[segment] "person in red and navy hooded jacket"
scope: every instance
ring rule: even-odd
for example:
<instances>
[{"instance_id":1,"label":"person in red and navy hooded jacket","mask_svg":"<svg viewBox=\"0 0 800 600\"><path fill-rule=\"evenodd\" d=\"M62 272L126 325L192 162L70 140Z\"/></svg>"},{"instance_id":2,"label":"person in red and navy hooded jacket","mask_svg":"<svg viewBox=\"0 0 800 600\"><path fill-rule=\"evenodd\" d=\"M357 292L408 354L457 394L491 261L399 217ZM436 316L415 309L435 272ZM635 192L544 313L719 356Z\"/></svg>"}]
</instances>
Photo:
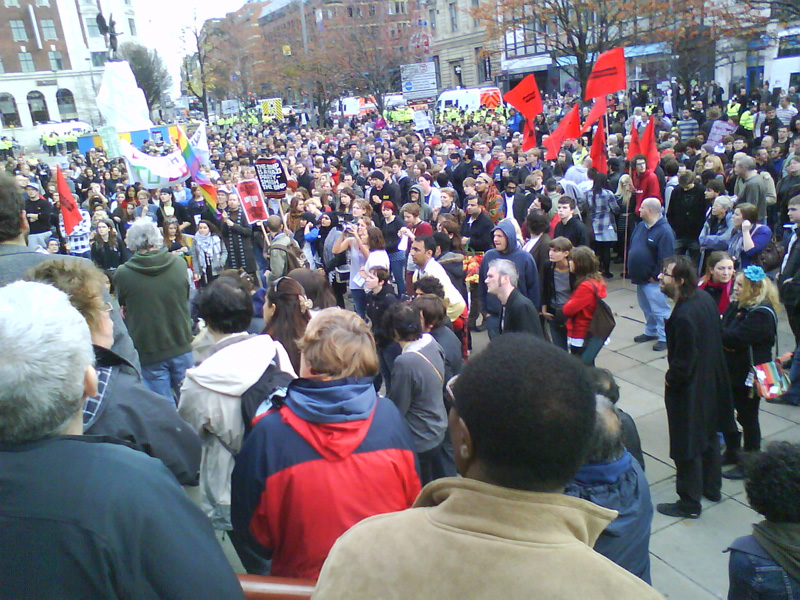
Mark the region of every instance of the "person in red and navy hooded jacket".
<instances>
[{"instance_id":1,"label":"person in red and navy hooded jacket","mask_svg":"<svg viewBox=\"0 0 800 600\"><path fill-rule=\"evenodd\" d=\"M374 341L368 325L354 313L334 307L321 311L309 323L301 345L300 378L290 382L284 401L258 420L237 457L232 477L231 523L238 534L251 537L272 554L271 575L276 576L316 579L333 544L349 527L370 516L410 508L420 490L419 468L410 431L392 401L376 394L372 381L379 367Z\"/></svg>"}]
</instances>

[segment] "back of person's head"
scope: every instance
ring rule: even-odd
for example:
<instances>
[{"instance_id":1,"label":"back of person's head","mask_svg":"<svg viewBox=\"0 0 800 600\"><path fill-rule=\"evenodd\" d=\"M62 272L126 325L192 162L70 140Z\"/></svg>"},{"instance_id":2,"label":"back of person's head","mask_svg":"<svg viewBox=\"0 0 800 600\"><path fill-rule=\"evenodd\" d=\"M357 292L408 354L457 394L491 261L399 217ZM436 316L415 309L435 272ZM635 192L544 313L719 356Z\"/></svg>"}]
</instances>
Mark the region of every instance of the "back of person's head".
<instances>
[{"instance_id":1,"label":"back of person's head","mask_svg":"<svg viewBox=\"0 0 800 600\"><path fill-rule=\"evenodd\" d=\"M373 377L378 373L379 365L374 339L367 323L353 312L334 307L322 310L309 323L299 344L304 361L315 377L337 379L348 377Z\"/></svg>"},{"instance_id":2,"label":"back of person's head","mask_svg":"<svg viewBox=\"0 0 800 600\"><path fill-rule=\"evenodd\" d=\"M539 235L549 231L550 221L546 213L542 210L534 209L526 216L526 222L530 235Z\"/></svg>"},{"instance_id":3,"label":"back of person's head","mask_svg":"<svg viewBox=\"0 0 800 600\"><path fill-rule=\"evenodd\" d=\"M82 408L87 394L87 381L95 377L92 394L96 392L96 377L89 368L95 363L89 327L86 320L71 304L66 294L52 286L36 282L15 282L0 289L0 395L0 442L25 443L60 434Z\"/></svg>"},{"instance_id":4,"label":"back of person's head","mask_svg":"<svg viewBox=\"0 0 800 600\"><path fill-rule=\"evenodd\" d=\"M305 291L297 281L289 277L281 277L272 284L267 293L267 301L264 308L271 307L273 311L266 324L265 332L273 338L283 344L292 361L295 370L299 369L300 352L296 341L303 336L310 318L309 309L306 302Z\"/></svg>"},{"instance_id":5,"label":"back of person's head","mask_svg":"<svg viewBox=\"0 0 800 600\"><path fill-rule=\"evenodd\" d=\"M433 237L437 247L440 249L441 254L445 254L450 251L451 247L451 240L448 234L444 232L436 231L438 232L434 232Z\"/></svg>"},{"instance_id":6,"label":"back of person's head","mask_svg":"<svg viewBox=\"0 0 800 600\"><path fill-rule=\"evenodd\" d=\"M387 330L391 332L395 340L399 342L407 342L414 341L420 338L423 332L421 323L419 310L410 304L403 302L399 302L394 304L388 308L383 318L383 325Z\"/></svg>"},{"instance_id":7,"label":"back of person's head","mask_svg":"<svg viewBox=\"0 0 800 600\"><path fill-rule=\"evenodd\" d=\"M432 294L444 299L445 297L445 292L444 287L440 281L435 277L430 275L426 275L418 279L414 284L414 290L418 291L423 294Z\"/></svg>"},{"instance_id":8,"label":"back of person's head","mask_svg":"<svg viewBox=\"0 0 800 600\"><path fill-rule=\"evenodd\" d=\"M671 177L677 175L679 171L679 163L675 160L670 159L665 161L664 166L664 172L667 177Z\"/></svg>"},{"instance_id":9,"label":"back of person's head","mask_svg":"<svg viewBox=\"0 0 800 600\"><path fill-rule=\"evenodd\" d=\"M248 285L237 277L225 275L219 277L208 285L200 294L197 302L198 314L210 329L217 333L230 334L246 331L250 324L253 316L253 304Z\"/></svg>"},{"instance_id":10,"label":"back of person's head","mask_svg":"<svg viewBox=\"0 0 800 600\"><path fill-rule=\"evenodd\" d=\"M706 184L706 188L714 192L719 195L725 191L724 184L721 180L717 179L710 179Z\"/></svg>"},{"instance_id":11,"label":"back of person's head","mask_svg":"<svg viewBox=\"0 0 800 600\"><path fill-rule=\"evenodd\" d=\"M25 211L25 200L22 192L14 178L4 173L0 173L0 243L13 240L19 236L23 229L22 211Z\"/></svg>"},{"instance_id":12,"label":"back of person's head","mask_svg":"<svg viewBox=\"0 0 800 600\"><path fill-rule=\"evenodd\" d=\"M680 186L687 186L694 182L695 176L694 171L686 170L678 175L678 182Z\"/></svg>"},{"instance_id":13,"label":"back of person's head","mask_svg":"<svg viewBox=\"0 0 800 600\"><path fill-rule=\"evenodd\" d=\"M267 220L267 228L271 233L276 233L282 230L283 226L283 222L280 216L276 215L271 215Z\"/></svg>"},{"instance_id":14,"label":"back of person's head","mask_svg":"<svg viewBox=\"0 0 800 600\"><path fill-rule=\"evenodd\" d=\"M385 240L382 231L377 227L371 226L367 228L368 243L368 247L370 251L379 250L385 250Z\"/></svg>"},{"instance_id":15,"label":"back of person's head","mask_svg":"<svg viewBox=\"0 0 800 600\"><path fill-rule=\"evenodd\" d=\"M745 488L749 502L752 508L773 523L800 523L800 469L800 444L781 441L769 443L762 452L752 454L744 461L745 481Z\"/></svg>"},{"instance_id":16,"label":"back of person's head","mask_svg":"<svg viewBox=\"0 0 800 600\"><path fill-rule=\"evenodd\" d=\"M609 463L619 460L626 452L623 436L622 424L614 404L602 395L596 395L596 420L588 454L586 459L586 463Z\"/></svg>"},{"instance_id":17,"label":"back of person's head","mask_svg":"<svg viewBox=\"0 0 800 600\"><path fill-rule=\"evenodd\" d=\"M620 389L613 375L610 370L602 368L593 368L589 370L589 375L594 387L595 393L604 397L614 404L618 402L620 395Z\"/></svg>"},{"instance_id":18,"label":"back of person's head","mask_svg":"<svg viewBox=\"0 0 800 600\"><path fill-rule=\"evenodd\" d=\"M471 357L454 385L455 408L469 435L471 449L460 446L460 436L453 435L454 453L463 460L466 453L479 462L486 477L500 486L522 490L556 492L572 479L584 461L589 448L596 417L594 391L585 368L578 360L553 345L526 334L511 333L498 336L481 352Z\"/></svg>"},{"instance_id":19,"label":"back of person's head","mask_svg":"<svg viewBox=\"0 0 800 600\"><path fill-rule=\"evenodd\" d=\"M146 217L142 217L135 220L127 232L125 241L128 249L132 252L136 252L159 248L163 245L163 235L155 223L150 219Z\"/></svg>"},{"instance_id":20,"label":"back of person's head","mask_svg":"<svg viewBox=\"0 0 800 600\"><path fill-rule=\"evenodd\" d=\"M444 324L446 320L446 308L444 300L439 296L432 294L422 294L416 296L411 303L412 307L421 314L426 327L436 328Z\"/></svg>"},{"instance_id":21,"label":"back of person's head","mask_svg":"<svg viewBox=\"0 0 800 600\"><path fill-rule=\"evenodd\" d=\"M289 272L287 276L299 282L305 291L306 298L312 302L313 309L320 310L336 306L336 300L327 277L321 271L304 268L298 268Z\"/></svg>"},{"instance_id":22,"label":"back of person's head","mask_svg":"<svg viewBox=\"0 0 800 600\"><path fill-rule=\"evenodd\" d=\"M590 248L586 246L577 246L570 253L570 260L574 266L573 271L577 281L589 278L599 279L600 266L599 261L594 251Z\"/></svg>"},{"instance_id":23,"label":"back of person's head","mask_svg":"<svg viewBox=\"0 0 800 600\"><path fill-rule=\"evenodd\" d=\"M754 158L745 154L744 156L741 156L735 160L736 165L740 168L747 171L752 171L756 169L756 163Z\"/></svg>"}]
</instances>

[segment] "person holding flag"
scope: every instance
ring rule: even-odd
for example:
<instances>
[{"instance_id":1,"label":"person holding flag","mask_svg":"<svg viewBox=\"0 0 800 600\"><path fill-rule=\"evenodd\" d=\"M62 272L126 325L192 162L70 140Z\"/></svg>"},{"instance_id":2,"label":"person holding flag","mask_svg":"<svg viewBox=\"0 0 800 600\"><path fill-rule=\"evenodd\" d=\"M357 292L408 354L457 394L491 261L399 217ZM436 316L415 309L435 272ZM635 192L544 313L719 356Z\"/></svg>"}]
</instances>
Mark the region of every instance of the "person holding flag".
<instances>
[{"instance_id":1,"label":"person holding flag","mask_svg":"<svg viewBox=\"0 0 800 600\"><path fill-rule=\"evenodd\" d=\"M91 255L90 237L91 229L91 218L87 210L80 209L69 188L60 166L57 166L56 191L52 194L55 205L59 210L58 218L59 224L59 232L70 255L90 259Z\"/></svg>"}]
</instances>

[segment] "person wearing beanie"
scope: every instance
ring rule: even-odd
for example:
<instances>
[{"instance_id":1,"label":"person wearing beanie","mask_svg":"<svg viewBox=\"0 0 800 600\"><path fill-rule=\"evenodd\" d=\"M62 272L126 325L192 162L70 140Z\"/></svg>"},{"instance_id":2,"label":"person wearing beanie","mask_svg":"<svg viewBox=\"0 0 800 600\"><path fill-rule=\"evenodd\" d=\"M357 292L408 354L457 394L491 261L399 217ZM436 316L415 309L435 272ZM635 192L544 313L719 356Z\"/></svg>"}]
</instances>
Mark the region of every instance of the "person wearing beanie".
<instances>
[{"instance_id":1,"label":"person wearing beanie","mask_svg":"<svg viewBox=\"0 0 800 600\"><path fill-rule=\"evenodd\" d=\"M370 187L367 193L367 196L373 209L373 215L381 215L381 206L383 202L390 201L395 207L400 205L401 194L399 186L395 183L386 180L385 174L380 170L376 169L370 173L368 180ZM378 226L382 225L382 217L378 217Z\"/></svg>"}]
</instances>

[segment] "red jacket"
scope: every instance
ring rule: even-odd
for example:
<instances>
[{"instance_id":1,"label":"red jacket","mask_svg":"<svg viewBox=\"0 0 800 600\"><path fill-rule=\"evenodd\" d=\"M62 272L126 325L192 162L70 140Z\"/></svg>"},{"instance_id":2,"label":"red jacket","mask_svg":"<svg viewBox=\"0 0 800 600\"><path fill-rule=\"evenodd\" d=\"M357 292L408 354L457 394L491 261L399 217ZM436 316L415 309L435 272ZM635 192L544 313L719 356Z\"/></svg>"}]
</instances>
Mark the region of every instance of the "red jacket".
<instances>
[{"instance_id":1,"label":"red jacket","mask_svg":"<svg viewBox=\"0 0 800 600\"><path fill-rule=\"evenodd\" d=\"M657 176L652 171L648 169L642 175L635 171L632 175L632 181L635 192L636 205L635 210L638 215L643 199L652 197L657 198L663 205L663 201Z\"/></svg>"},{"instance_id":2,"label":"red jacket","mask_svg":"<svg viewBox=\"0 0 800 600\"><path fill-rule=\"evenodd\" d=\"M578 285L562 308L563 313L567 318L567 330L569 338L585 339L599 298L605 298L607 294L605 281L593 279L586 279Z\"/></svg>"}]
</instances>

